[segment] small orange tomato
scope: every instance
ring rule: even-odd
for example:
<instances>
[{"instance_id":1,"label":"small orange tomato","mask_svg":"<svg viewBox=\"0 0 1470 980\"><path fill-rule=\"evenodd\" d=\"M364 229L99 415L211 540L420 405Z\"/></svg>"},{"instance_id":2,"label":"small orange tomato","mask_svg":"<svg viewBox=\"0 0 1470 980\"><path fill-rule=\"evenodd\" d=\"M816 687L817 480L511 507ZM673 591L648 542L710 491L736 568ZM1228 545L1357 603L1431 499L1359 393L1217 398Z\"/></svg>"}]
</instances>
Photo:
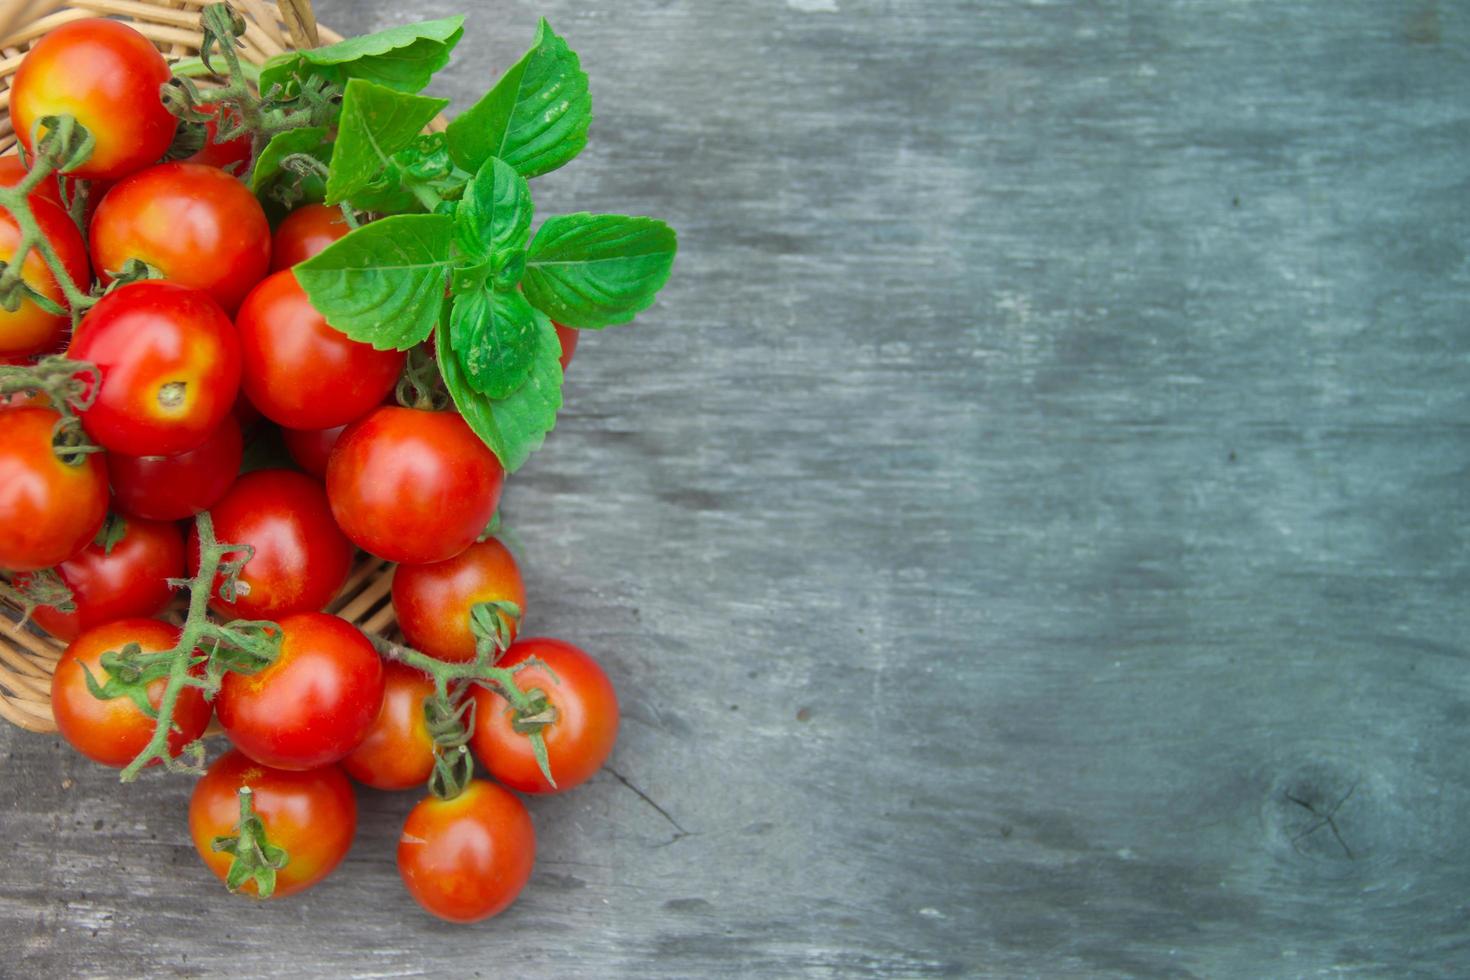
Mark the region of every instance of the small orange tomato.
<instances>
[{"instance_id":1,"label":"small orange tomato","mask_svg":"<svg viewBox=\"0 0 1470 980\"><path fill-rule=\"evenodd\" d=\"M380 790L400 790L425 785L434 768L433 740L429 732L424 712L425 700L434 694L434 681L421 672L398 662L386 662L385 667L385 688L382 707L377 719L363 741L343 762L343 767L357 781Z\"/></svg>"}]
</instances>

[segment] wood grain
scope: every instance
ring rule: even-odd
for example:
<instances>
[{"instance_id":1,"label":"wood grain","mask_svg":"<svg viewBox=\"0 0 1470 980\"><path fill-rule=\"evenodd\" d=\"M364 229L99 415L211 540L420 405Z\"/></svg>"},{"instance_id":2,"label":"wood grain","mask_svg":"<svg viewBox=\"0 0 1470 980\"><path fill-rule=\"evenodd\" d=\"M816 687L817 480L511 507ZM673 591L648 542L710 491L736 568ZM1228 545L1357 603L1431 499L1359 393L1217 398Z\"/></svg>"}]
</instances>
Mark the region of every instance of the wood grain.
<instances>
[{"instance_id":1,"label":"wood grain","mask_svg":"<svg viewBox=\"0 0 1470 980\"><path fill-rule=\"evenodd\" d=\"M427 921L399 886L391 849L410 798L362 792L363 826L344 870L300 899L258 907L230 901L201 867L184 837L185 782L157 777L124 789L50 739L0 727L0 926L8 975L511 976L1452 976L1470 974L1466 592L1470 585L1470 339L1465 317L1470 274L1470 18L1461 6L1433 2L1133 3L825 0L550 2L476 6L457 63L433 88L463 101L519 55L543 12L581 53L597 99L591 146L572 167L537 181L538 211L619 210L664 216L682 232L674 282L638 325L583 338L558 432L508 490L508 512L528 575L530 631L568 637L604 658L625 699L626 722L611 766L584 790L531 804L541 839L534 882L510 913L468 930ZM322 21L357 32L453 12L455 3L323 0Z\"/></svg>"}]
</instances>

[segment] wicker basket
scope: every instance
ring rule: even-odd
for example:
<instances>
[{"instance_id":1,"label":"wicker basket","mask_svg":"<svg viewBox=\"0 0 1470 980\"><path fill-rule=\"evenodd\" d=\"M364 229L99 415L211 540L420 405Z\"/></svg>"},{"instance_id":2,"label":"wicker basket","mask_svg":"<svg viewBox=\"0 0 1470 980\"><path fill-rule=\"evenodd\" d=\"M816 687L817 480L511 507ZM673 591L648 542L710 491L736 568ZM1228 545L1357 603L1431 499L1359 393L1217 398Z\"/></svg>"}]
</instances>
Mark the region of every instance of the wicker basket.
<instances>
[{"instance_id":1,"label":"wicker basket","mask_svg":"<svg viewBox=\"0 0 1470 980\"><path fill-rule=\"evenodd\" d=\"M212 0L85 0L63 4L54 0L0 0L0 109L8 109L10 82L29 44L62 23L87 17L108 16L122 19L152 40L168 58L179 58L198 54L200 9ZM64 645L30 627L16 626L19 613L0 602L0 717L32 732L56 731L50 705L50 678ZM256 65L288 49L308 48L341 40L340 35L316 24L309 0L280 0L279 4L255 0L231 0L248 23L242 56ZM329 610L370 632L382 634L394 628L396 620L389 596L393 565L364 555ZM0 114L0 153L16 143L7 113ZM442 128L442 119L432 128Z\"/></svg>"}]
</instances>

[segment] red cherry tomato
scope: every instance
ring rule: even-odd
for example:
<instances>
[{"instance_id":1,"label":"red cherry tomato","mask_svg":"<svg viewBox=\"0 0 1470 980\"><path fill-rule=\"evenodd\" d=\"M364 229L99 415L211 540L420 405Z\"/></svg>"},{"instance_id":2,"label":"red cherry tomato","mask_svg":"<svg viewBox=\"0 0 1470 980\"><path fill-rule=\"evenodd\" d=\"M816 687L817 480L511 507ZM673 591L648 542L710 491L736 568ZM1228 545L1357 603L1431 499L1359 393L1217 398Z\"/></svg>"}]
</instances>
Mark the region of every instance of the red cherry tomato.
<instances>
[{"instance_id":1,"label":"red cherry tomato","mask_svg":"<svg viewBox=\"0 0 1470 980\"><path fill-rule=\"evenodd\" d=\"M23 57L11 88L10 112L16 135L29 154L33 151L32 130L43 116L70 114L95 137L96 144L89 159L70 173L74 177L90 179L116 179L158 160L170 146L178 121L162 104L159 88L170 80L171 72L162 55L145 36L117 20L87 19L59 25L40 38Z\"/></svg>"},{"instance_id":2,"label":"red cherry tomato","mask_svg":"<svg viewBox=\"0 0 1470 980\"><path fill-rule=\"evenodd\" d=\"M167 280L206 291L232 316L248 292L268 273L270 258L270 228L260 204L240 180L212 166L178 162L152 167L122 180L108 192L95 213L90 230L91 256L100 280L106 284L131 259L139 259L160 270Z\"/></svg>"},{"instance_id":3,"label":"red cherry tomato","mask_svg":"<svg viewBox=\"0 0 1470 980\"><path fill-rule=\"evenodd\" d=\"M212 849L215 838L237 835L241 807L237 791L247 785L252 791L252 810L261 820L268 842L287 851L287 864L277 872L273 899L295 894L325 879L340 863L351 847L357 824L357 804L352 786L339 767L331 766L302 772L277 770L257 764L236 750L221 756L195 784L189 807L190 834L197 851L210 871L223 881L229 871L234 855ZM252 896L258 894L255 880L248 880L239 891Z\"/></svg>"},{"instance_id":4,"label":"red cherry tomato","mask_svg":"<svg viewBox=\"0 0 1470 980\"><path fill-rule=\"evenodd\" d=\"M329 245L343 237L350 231L340 208L317 204L307 204L295 209L283 220L274 233L272 247L272 272L287 269L319 253Z\"/></svg>"},{"instance_id":5,"label":"red cherry tomato","mask_svg":"<svg viewBox=\"0 0 1470 980\"><path fill-rule=\"evenodd\" d=\"M53 451L53 433L60 416L50 408L20 407L0 411L0 568L12 571L32 571L53 566L77 554L94 539L106 516L108 499L106 469L100 454L89 454L76 464L64 462Z\"/></svg>"},{"instance_id":6,"label":"red cherry tomato","mask_svg":"<svg viewBox=\"0 0 1470 980\"><path fill-rule=\"evenodd\" d=\"M523 802L504 789L486 780L472 780L461 795L448 802L431 796L418 803L407 817L397 850L398 867L407 889L423 908L439 918L460 923L479 921L499 913L512 904L530 878L534 862L535 830Z\"/></svg>"},{"instance_id":7,"label":"red cherry tomato","mask_svg":"<svg viewBox=\"0 0 1470 980\"><path fill-rule=\"evenodd\" d=\"M516 674L517 687L526 692L540 691L557 716L553 722L541 729L555 786L547 782L536 761L530 738L515 731L516 713L502 697L476 686L476 716L472 742L476 755L496 779L523 793L551 793L564 791L589 780L609 757L615 742L620 717L617 698L611 682L594 660L579 648L558 640L538 638L516 642L497 665L510 668L533 657L546 665L529 665Z\"/></svg>"},{"instance_id":8,"label":"red cherry tomato","mask_svg":"<svg viewBox=\"0 0 1470 980\"><path fill-rule=\"evenodd\" d=\"M23 357L57 349L70 325L70 316L48 312L27 296L13 312L0 309L0 356ZM90 271L85 244L75 224L60 206L48 200L33 197L30 202L32 212L44 236L56 252L74 285L84 292L90 287ZM32 249L21 264L22 281L42 295L64 308L68 306L61 288L39 251ZM8 211L0 210L0 261L10 262L21 237L18 225Z\"/></svg>"},{"instance_id":9,"label":"red cherry tomato","mask_svg":"<svg viewBox=\"0 0 1470 980\"><path fill-rule=\"evenodd\" d=\"M122 768L132 761L151 739L156 723L127 695L104 700L94 697L86 683L87 669L100 686L109 679L101 666L101 656L110 651L120 652L127 644L137 642L144 653L169 650L179 641L180 629L154 619L124 619L81 633L62 654L52 678L51 705L60 733L77 751L100 764ZM179 729L170 733L167 746L171 755L177 756L187 745L203 735L212 711L197 687L183 687L175 703L174 720ZM158 708L167 682L163 677L152 681L146 689L149 705Z\"/></svg>"},{"instance_id":10,"label":"red cherry tomato","mask_svg":"<svg viewBox=\"0 0 1470 980\"><path fill-rule=\"evenodd\" d=\"M474 543L495 513L505 474L498 461L458 414L385 406L348 427L333 451L328 465L327 490L335 518L349 538L361 548L389 561L422 564L450 559Z\"/></svg>"},{"instance_id":11,"label":"red cherry tomato","mask_svg":"<svg viewBox=\"0 0 1470 980\"><path fill-rule=\"evenodd\" d=\"M561 347L560 363L563 373L567 370L574 356L580 333L577 329L554 323L555 328Z\"/></svg>"},{"instance_id":12,"label":"red cherry tomato","mask_svg":"<svg viewBox=\"0 0 1470 980\"><path fill-rule=\"evenodd\" d=\"M210 508L217 541L254 546L254 554L241 571L236 601L228 603L218 596L218 579L212 608L229 618L276 620L291 613L319 611L331 601L348 578L355 550L334 523L322 485L314 478L294 471L276 469L251 472L240 477L226 495ZM190 532L188 550L190 575L197 574L199 559L198 528Z\"/></svg>"},{"instance_id":13,"label":"red cherry tomato","mask_svg":"<svg viewBox=\"0 0 1470 980\"><path fill-rule=\"evenodd\" d=\"M149 280L126 285L105 296L85 315L66 356L98 365L102 381L95 403L81 417L88 435L105 448L131 456L176 455L202 446L230 413L239 385L239 341L234 327L219 306L204 292L175 284Z\"/></svg>"},{"instance_id":14,"label":"red cherry tomato","mask_svg":"<svg viewBox=\"0 0 1470 980\"><path fill-rule=\"evenodd\" d=\"M29 170L19 156L15 154L0 156L0 186L11 187L18 185L26 176ZM63 203L57 176L53 173L42 179L36 189L31 192L30 199L42 198L62 207Z\"/></svg>"},{"instance_id":15,"label":"red cherry tomato","mask_svg":"<svg viewBox=\"0 0 1470 980\"><path fill-rule=\"evenodd\" d=\"M243 175L251 157L251 141L248 135L242 135L222 143L217 141L219 114L222 107L217 103L201 105L199 110L211 116L205 124L205 143L199 150L181 162L199 164L217 168L238 177Z\"/></svg>"},{"instance_id":16,"label":"red cherry tomato","mask_svg":"<svg viewBox=\"0 0 1470 980\"><path fill-rule=\"evenodd\" d=\"M35 622L56 637L70 641L80 633L117 620L153 616L163 611L175 594L167 579L184 577L184 538L175 524L131 519L125 522L125 532L109 554L103 546L95 541L81 552L57 566L57 572L72 594L76 610L69 614L49 606L37 607L32 614Z\"/></svg>"},{"instance_id":17,"label":"red cherry tomato","mask_svg":"<svg viewBox=\"0 0 1470 980\"><path fill-rule=\"evenodd\" d=\"M320 479L325 479L329 456L347 426L343 425L323 430L298 430L286 428L281 430L284 443L293 460L304 470Z\"/></svg>"},{"instance_id":18,"label":"red cherry tomato","mask_svg":"<svg viewBox=\"0 0 1470 980\"><path fill-rule=\"evenodd\" d=\"M492 538L472 545L456 557L431 565L400 565L395 571L392 586L392 600L400 626L409 645L443 661L460 662L474 660L476 653L476 638L470 628L470 612L477 603L509 600L525 611L525 590L513 555L497 540Z\"/></svg>"},{"instance_id":19,"label":"red cherry tomato","mask_svg":"<svg viewBox=\"0 0 1470 980\"><path fill-rule=\"evenodd\" d=\"M188 518L214 505L234 484L243 457L243 442L239 425L231 418L226 418L200 447L174 456L133 457L115 453L107 455L116 508L125 514L151 520L170 521Z\"/></svg>"},{"instance_id":20,"label":"red cherry tomato","mask_svg":"<svg viewBox=\"0 0 1470 980\"><path fill-rule=\"evenodd\" d=\"M278 622L283 638L279 660L254 675L226 674L216 704L219 721L235 746L256 761L282 769L305 770L341 761L361 743L379 715L384 689L383 664L374 648L358 629L338 617L314 612L282 617Z\"/></svg>"},{"instance_id":21,"label":"red cherry tomato","mask_svg":"<svg viewBox=\"0 0 1470 980\"><path fill-rule=\"evenodd\" d=\"M434 693L434 683L426 674L400 663L388 662L385 666L385 686L383 702L379 715L363 741L343 762L343 768L356 780L379 790L400 790L424 785L434 769L433 739L429 732L424 712L424 701Z\"/></svg>"},{"instance_id":22,"label":"red cherry tomato","mask_svg":"<svg viewBox=\"0 0 1470 980\"><path fill-rule=\"evenodd\" d=\"M353 422L379 405L396 384L407 356L398 350L376 351L371 345L354 341L330 326L312 305L290 270L274 273L249 293L236 318L242 349L242 384L249 399L263 415L285 427L297 429L325 429Z\"/></svg>"}]
</instances>

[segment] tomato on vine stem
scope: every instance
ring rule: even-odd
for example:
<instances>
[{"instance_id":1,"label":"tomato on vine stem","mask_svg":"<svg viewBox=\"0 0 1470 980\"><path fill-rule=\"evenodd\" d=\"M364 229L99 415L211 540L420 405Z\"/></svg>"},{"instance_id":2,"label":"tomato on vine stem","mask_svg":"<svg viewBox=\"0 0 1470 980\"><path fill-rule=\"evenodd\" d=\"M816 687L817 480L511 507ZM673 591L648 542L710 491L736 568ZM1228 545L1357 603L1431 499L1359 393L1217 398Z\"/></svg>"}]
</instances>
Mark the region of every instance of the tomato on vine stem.
<instances>
[{"instance_id":1,"label":"tomato on vine stem","mask_svg":"<svg viewBox=\"0 0 1470 980\"><path fill-rule=\"evenodd\" d=\"M517 641L496 664L504 669L525 664L515 677L517 687L535 696L538 717L549 716L549 722L530 724L498 694L477 686L474 691L476 706L472 745L477 756L495 778L518 791L537 794L561 792L588 781L601 767L614 748L620 716L615 690L601 667L588 654L569 643L544 637ZM555 785L548 781L536 759L528 731L538 731L544 738L549 766Z\"/></svg>"},{"instance_id":2,"label":"tomato on vine stem","mask_svg":"<svg viewBox=\"0 0 1470 980\"><path fill-rule=\"evenodd\" d=\"M118 769L128 765L147 745L155 731L155 719L144 712L137 700L126 694L106 699L95 697L87 683L88 671L99 686L110 681L102 666L102 656L136 642L144 653L170 650L179 642L180 628L154 619L123 619L81 633L63 653L52 676L51 703L59 731L69 744L92 760ZM197 687L185 687L179 693L172 716L175 727L168 735L168 752L175 757L205 732L212 710ZM156 711L161 701L166 683L160 676L137 693Z\"/></svg>"},{"instance_id":3,"label":"tomato on vine stem","mask_svg":"<svg viewBox=\"0 0 1470 980\"><path fill-rule=\"evenodd\" d=\"M71 324L70 315L46 311L32 296L24 296L15 311L0 309L0 356L11 358L51 352L58 348ZM90 269L85 244L75 224L59 204L33 196L30 201L31 211L42 233L51 245L75 285L85 292L90 282ZM64 310L68 306L61 287L39 251L31 249L21 264L21 278L26 286ZM0 210L0 262L10 263L21 240L20 228L9 211Z\"/></svg>"},{"instance_id":4,"label":"tomato on vine stem","mask_svg":"<svg viewBox=\"0 0 1470 980\"><path fill-rule=\"evenodd\" d=\"M384 666L372 644L356 627L335 616L310 611L281 618L278 625L282 639L278 660L263 670L249 675L230 673L225 676L215 704L219 720L232 743L245 754L264 765L291 770L305 770L335 763L346 757L362 742L378 716L384 692Z\"/></svg>"},{"instance_id":5,"label":"tomato on vine stem","mask_svg":"<svg viewBox=\"0 0 1470 980\"><path fill-rule=\"evenodd\" d=\"M286 469L266 469L244 474L211 509L217 539L254 548L254 552L238 575L237 596L231 601L220 597L217 584L211 606L227 618L274 620L293 613L321 611L335 596L349 576L355 550L335 524L321 484L310 476ZM199 544L197 530L189 533L189 574L198 572Z\"/></svg>"},{"instance_id":6,"label":"tomato on vine stem","mask_svg":"<svg viewBox=\"0 0 1470 980\"><path fill-rule=\"evenodd\" d=\"M62 417L54 410L41 407L17 407L0 410L0 568L12 571L33 571L53 566L76 555L94 539L106 516L108 501L106 469L100 454L85 454L71 461L61 459L55 446L55 430Z\"/></svg>"},{"instance_id":7,"label":"tomato on vine stem","mask_svg":"<svg viewBox=\"0 0 1470 980\"><path fill-rule=\"evenodd\" d=\"M237 750L221 756L196 783L189 803L189 830L195 847L208 869L222 880L227 880L234 858L230 853L215 848L215 840L238 835L241 810L239 791L243 786L250 790L253 811L263 826L267 842L286 851L286 862L274 875L273 899L295 894L320 882L338 866L351 847L357 824L357 804L351 784L337 765L302 771L285 771L258 764ZM259 885L253 880L245 882L239 892L258 897Z\"/></svg>"},{"instance_id":8,"label":"tomato on vine stem","mask_svg":"<svg viewBox=\"0 0 1470 980\"><path fill-rule=\"evenodd\" d=\"M127 177L111 188L98 206L90 227L91 256L100 280L107 284L134 259L159 270L167 280L205 291L231 316L249 291L268 273L270 258L270 228L261 205L240 180L210 165L176 162L155 166Z\"/></svg>"},{"instance_id":9,"label":"tomato on vine stem","mask_svg":"<svg viewBox=\"0 0 1470 980\"><path fill-rule=\"evenodd\" d=\"M343 768L357 781L379 790L399 790L424 786L434 769L434 742L425 717L425 701L434 694L434 684L431 678L419 671L398 662L388 662L385 666L385 689L380 713L364 740L343 762Z\"/></svg>"},{"instance_id":10,"label":"tomato on vine stem","mask_svg":"<svg viewBox=\"0 0 1470 980\"><path fill-rule=\"evenodd\" d=\"M97 141L89 159L71 172L71 176L92 180L119 178L159 159L171 145L178 119L163 106L159 88L171 78L169 66L150 40L120 21L92 17L58 25L37 40L21 61L10 90L10 114L16 135L29 154L34 152L32 137L37 124L44 116L71 114Z\"/></svg>"},{"instance_id":11,"label":"tomato on vine stem","mask_svg":"<svg viewBox=\"0 0 1470 980\"><path fill-rule=\"evenodd\" d=\"M52 606L37 606L31 618L52 635L69 642L80 633L122 619L153 616L163 611L175 594L168 580L184 577L184 542L178 527L171 523L140 520L123 520L122 536L109 549L102 541L94 541L81 552L57 566L57 573L72 594L75 611L66 613Z\"/></svg>"},{"instance_id":12,"label":"tomato on vine stem","mask_svg":"<svg viewBox=\"0 0 1470 980\"><path fill-rule=\"evenodd\" d=\"M397 847L397 865L408 891L425 910L446 921L468 923L494 916L512 904L529 879L534 865L535 829L524 804L510 792L488 781L475 779L455 799L424 798L408 815Z\"/></svg>"},{"instance_id":13,"label":"tomato on vine stem","mask_svg":"<svg viewBox=\"0 0 1470 980\"><path fill-rule=\"evenodd\" d=\"M439 659L451 662L472 661L477 655L477 639L471 628L471 614L475 605L487 602L512 602L520 609L520 620L507 622L508 636L512 640L525 612L525 590L516 562L508 549L497 538L475 543L454 558L428 565L401 565L395 570L392 585L392 601L407 644Z\"/></svg>"}]
</instances>

